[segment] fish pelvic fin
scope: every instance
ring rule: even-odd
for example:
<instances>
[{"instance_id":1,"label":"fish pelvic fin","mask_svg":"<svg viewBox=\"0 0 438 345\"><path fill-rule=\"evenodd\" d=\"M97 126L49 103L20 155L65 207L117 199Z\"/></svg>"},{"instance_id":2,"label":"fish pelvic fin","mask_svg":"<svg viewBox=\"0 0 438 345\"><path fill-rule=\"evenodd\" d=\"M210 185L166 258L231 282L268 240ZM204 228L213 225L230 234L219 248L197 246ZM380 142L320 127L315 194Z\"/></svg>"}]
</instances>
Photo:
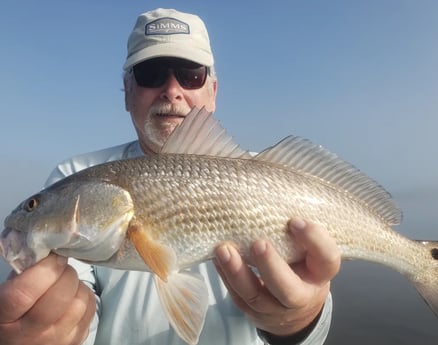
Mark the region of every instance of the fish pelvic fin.
<instances>
[{"instance_id":1,"label":"fish pelvic fin","mask_svg":"<svg viewBox=\"0 0 438 345\"><path fill-rule=\"evenodd\" d=\"M180 272L175 272L169 275L167 282L163 281L160 277L155 276L155 282L157 290L163 310L171 325L180 338L189 344L194 345L198 343L199 337L203 327L208 306L208 292L207 287L201 275L189 272L184 271Z\"/></svg>"},{"instance_id":2,"label":"fish pelvic fin","mask_svg":"<svg viewBox=\"0 0 438 345\"><path fill-rule=\"evenodd\" d=\"M145 263L153 273L157 275L162 280L166 282L170 273L176 270L176 255L173 249L156 241L149 236L147 231L142 225L130 222L127 233L128 237Z\"/></svg>"},{"instance_id":3,"label":"fish pelvic fin","mask_svg":"<svg viewBox=\"0 0 438 345\"><path fill-rule=\"evenodd\" d=\"M179 272L177 268L176 255L173 249L153 239L147 231L147 227L132 221L127 232L128 237L145 263L154 274L154 279L160 301L165 314L174 330L183 340L189 344L194 345L198 342L200 333L203 327L208 306L208 289L201 275L185 271Z\"/></svg>"},{"instance_id":4,"label":"fish pelvic fin","mask_svg":"<svg viewBox=\"0 0 438 345\"><path fill-rule=\"evenodd\" d=\"M438 241L417 241L426 247L429 253L431 261L431 265L430 269L417 274L420 275L414 279L413 283L415 287L421 296L437 317L438 317Z\"/></svg>"}]
</instances>

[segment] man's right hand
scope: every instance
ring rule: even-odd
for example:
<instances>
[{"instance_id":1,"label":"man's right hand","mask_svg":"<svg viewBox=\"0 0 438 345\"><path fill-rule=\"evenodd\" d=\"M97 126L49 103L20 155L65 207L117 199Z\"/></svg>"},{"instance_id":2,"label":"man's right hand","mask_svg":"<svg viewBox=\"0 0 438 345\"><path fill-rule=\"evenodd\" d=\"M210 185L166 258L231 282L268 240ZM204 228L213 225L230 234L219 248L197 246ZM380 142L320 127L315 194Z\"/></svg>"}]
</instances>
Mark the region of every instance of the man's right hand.
<instances>
[{"instance_id":1,"label":"man's right hand","mask_svg":"<svg viewBox=\"0 0 438 345\"><path fill-rule=\"evenodd\" d=\"M96 306L94 293L83 283L79 280L76 272L71 266L67 265L67 259L51 253L49 256L19 275L12 273L7 281L0 285L0 345L20 345L24 344L35 345L74 345L81 344L87 337L90 324L94 316Z\"/></svg>"}]
</instances>

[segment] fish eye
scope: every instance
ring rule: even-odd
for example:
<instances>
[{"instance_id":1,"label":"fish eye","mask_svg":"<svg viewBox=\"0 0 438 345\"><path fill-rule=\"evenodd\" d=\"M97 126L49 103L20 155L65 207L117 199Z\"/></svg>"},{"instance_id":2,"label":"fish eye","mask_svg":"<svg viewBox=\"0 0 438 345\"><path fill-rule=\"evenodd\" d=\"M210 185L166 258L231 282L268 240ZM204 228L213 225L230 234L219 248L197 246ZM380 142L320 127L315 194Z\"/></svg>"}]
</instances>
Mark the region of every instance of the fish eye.
<instances>
[{"instance_id":1,"label":"fish eye","mask_svg":"<svg viewBox=\"0 0 438 345\"><path fill-rule=\"evenodd\" d=\"M432 254L433 259L438 260L438 248L434 248L432 249L431 250L431 256Z\"/></svg>"},{"instance_id":2,"label":"fish eye","mask_svg":"<svg viewBox=\"0 0 438 345\"><path fill-rule=\"evenodd\" d=\"M38 199L36 197L32 197L26 202L25 207L26 211L31 212L38 206Z\"/></svg>"}]
</instances>

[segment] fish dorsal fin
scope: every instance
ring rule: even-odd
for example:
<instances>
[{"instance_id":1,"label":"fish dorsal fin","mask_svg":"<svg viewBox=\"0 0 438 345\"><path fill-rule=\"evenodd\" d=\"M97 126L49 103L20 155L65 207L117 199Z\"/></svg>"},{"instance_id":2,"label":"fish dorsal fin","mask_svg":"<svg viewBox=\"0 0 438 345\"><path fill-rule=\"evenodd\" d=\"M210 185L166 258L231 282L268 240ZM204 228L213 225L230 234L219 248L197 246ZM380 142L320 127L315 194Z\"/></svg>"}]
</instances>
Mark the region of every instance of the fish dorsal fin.
<instances>
[{"instance_id":1,"label":"fish dorsal fin","mask_svg":"<svg viewBox=\"0 0 438 345\"><path fill-rule=\"evenodd\" d=\"M294 136L288 136L277 144L265 150L253 158L285 166L300 172L314 176L345 191L372 209L389 224L394 225L400 223L402 216L401 212L396 205L390 194L377 183L362 172L349 163L342 160L335 154L321 146L313 143L309 140Z\"/></svg>"},{"instance_id":2,"label":"fish dorsal fin","mask_svg":"<svg viewBox=\"0 0 438 345\"><path fill-rule=\"evenodd\" d=\"M225 130L213 116L213 115L204 108L200 110L195 107L189 113L184 120L173 132L161 149L160 153L185 154L189 154L236 158L250 157L249 153L241 148L236 144L231 136L227 134Z\"/></svg>"}]
</instances>

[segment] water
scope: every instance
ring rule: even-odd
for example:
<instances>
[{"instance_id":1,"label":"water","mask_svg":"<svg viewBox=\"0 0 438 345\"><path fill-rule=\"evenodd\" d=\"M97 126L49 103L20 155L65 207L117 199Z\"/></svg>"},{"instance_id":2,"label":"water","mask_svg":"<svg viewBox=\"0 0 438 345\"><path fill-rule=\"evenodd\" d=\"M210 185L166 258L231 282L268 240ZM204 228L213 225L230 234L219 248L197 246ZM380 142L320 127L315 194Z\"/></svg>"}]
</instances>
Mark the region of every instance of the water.
<instances>
[{"instance_id":1,"label":"water","mask_svg":"<svg viewBox=\"0 0 438 345\"><path fill-rule=\"evenodd\" d=\"M438 345L438 320L405 278L396 272L379 265L358 261L343 263L340 273L333 282L332 291L334 302L334 309L331 329L326 344L331 345L347 344L364 345L412 345ZM397 230L412 238L438 240L438 222L435 218L435 213L438 208L438 193L429 192L416 195L398 195L397 199L405 212L405 218L402 226ZM9 267L0 260L0 281L5 280Z\"/></svg>"},{"instance_id":2,"label":"water","mask_svg":"<svg viewBox=\"0 0 438 345\"><path fill-rule=\"evenodd\" d=\"M390 344L405 345L438 345L438 320L420 296L404 277L393 271L382 266L358 261L344 263L341 272L333 282L332 289L334 304L334 312L332 320L332 326L326 344L333 345L345 344L366 345L386 345Z\"/></svg>"},{"instance_id":3,"label":"water","mask_svg":"<svg viewBox=\"0 0 438 345\"><path fill-rule=\"evenodd\" d=\"M361 261L343 262L341 271L331 285L334 303L334 311L330 333L326 344L331 345L347 344L364 345L434 345L438 344L438 320L407 279L398 273L383 266ZM438 240L438 221L435 214L438 209L438 192L436 188L422 189L393 195L404 212L404 218L401 226L397 227L398 231L411 238L416 239Z\"/></svg>"}]
</instances>

